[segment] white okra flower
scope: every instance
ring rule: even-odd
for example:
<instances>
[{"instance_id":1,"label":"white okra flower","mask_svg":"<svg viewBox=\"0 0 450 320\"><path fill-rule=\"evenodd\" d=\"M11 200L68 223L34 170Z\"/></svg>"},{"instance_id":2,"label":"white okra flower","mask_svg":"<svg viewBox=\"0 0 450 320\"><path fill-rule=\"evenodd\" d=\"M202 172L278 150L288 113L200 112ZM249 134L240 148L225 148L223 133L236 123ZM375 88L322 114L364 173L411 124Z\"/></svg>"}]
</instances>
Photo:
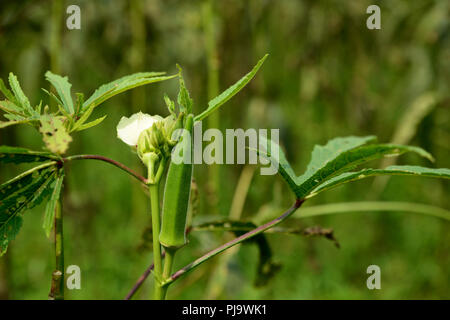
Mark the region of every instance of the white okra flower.
<instances>
[{"instance_id":1,"label":"white okra flower","mask_svg":"<svg viewBox=\"0 0 450 320\"><path fill-rule=\"evenodd\" d=\"M142 132L147 129L152 127L153 124L159 121L164 121L162 117L158 115L151 116L151 115L140 112L133 114L130 118L122 117L117 126L117 137L127 144L131 146L137 147L139 137Z\"/></svg>"}]
</instances>

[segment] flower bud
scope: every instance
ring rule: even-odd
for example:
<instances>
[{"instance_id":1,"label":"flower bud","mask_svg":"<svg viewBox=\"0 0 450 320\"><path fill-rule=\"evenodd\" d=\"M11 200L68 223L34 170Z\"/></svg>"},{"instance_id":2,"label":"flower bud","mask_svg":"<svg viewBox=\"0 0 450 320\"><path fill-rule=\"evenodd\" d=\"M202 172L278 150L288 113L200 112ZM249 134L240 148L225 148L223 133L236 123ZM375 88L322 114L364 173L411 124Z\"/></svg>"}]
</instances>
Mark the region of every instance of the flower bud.
<instances>
[{"instance_id":1,"label":"flower bud","mask_svg":"<svg viewBox=\"0 0 450 320\"><path fill-rule=\"evenodd\" d=\"M173 134L175 130L183 128L183 121L185 117L183 113L180 113L177 118L173 115L167 116L164 120L164 133L165 137L168 142L169 146L171 147L175 146L177 142L179 137L172 137Z\"/></svg>"},{"instance_id":2,"label":"flower bud","mask_svg":"<svg viewBox=\"0 0 450 320\"><path fill-rule=\"evenodd\" d=\"M166 140L164 136L162 128L163 128L163 122L160 122L155 124L147 131L150 131L150 142L153 147L158 151L161 151L161 149L164 145L166 142Z\"/></svg>"},{"instance_id":3,"label":"flower bud","mask_svg":"<svg viewBox=\"0 0 450 320\"><path fill-rule=\"evenodd\" d=\"M137 146L137 151L140 158L142 159L145 154L150 153L156 153L156 149L152 143L151 140L151 128L143 131L141 133L138 139Z\"/></svg>"}]
</instances>

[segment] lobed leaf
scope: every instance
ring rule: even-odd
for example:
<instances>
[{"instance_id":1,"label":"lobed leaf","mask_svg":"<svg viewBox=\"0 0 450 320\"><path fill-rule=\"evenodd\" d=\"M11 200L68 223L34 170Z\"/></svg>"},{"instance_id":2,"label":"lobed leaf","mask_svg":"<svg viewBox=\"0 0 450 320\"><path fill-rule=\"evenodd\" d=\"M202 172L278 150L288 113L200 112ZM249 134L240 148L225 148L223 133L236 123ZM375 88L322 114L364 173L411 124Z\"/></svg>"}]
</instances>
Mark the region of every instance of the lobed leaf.
<instances>
[{"instance_id":1,"label":"lobed leaf","mask_svg":"<svg viewBox=\"0 0 450 320\"><path fill-rule=\"evenodd\" d=\"M17 100L14 95L6 86L3 80L0 77L0 90L8 100L15 104L18 104Z\"/></svg>"},{"instance_id":2,"label":"lobed leaf","mask_svg":"<svg viewBox=\"0 0 450 320\"><path fill-rule=\"evenodd\" d=\"M185 85L184 80L182 75L182 71L181 67L177 64L177 68L179 69L179 92L178 96L177 101L180 106L180 111L186 113L184 114L188 114L192 113L192 108L193 102ZM170 103L168 106L170 111ZM167 105L167 100L166 103Z\"/></svg>"},{"instance_id":3,"label":"lobed leaf","mask_svg":"<svg viewBox=\"0 0 450 320\"><path fill-rule=\"evenodd\" d=\"M20 85L16 76L11 72L9 75L9 83L15 98L14 100L10 99L9 100L14 102L25 111L30 115L35 115L36 113L31 106L31 105L28 99L24 93Z\"/></svg>"},{"instance_id":4,"label":"lobed leaf","mask_svg":"<svg viewBox=\"0 0 450 320\"><path fill-rule=\"evenodd\" d=\"M103 115L105 116L96 119L87 123L81 125L77 127L76 131L81 131L90 128L99 124L107 117L107 115Z\"/></svg>"},{"instance_id":5,"label":"lobed leaf","mask_svg":"<svg viewBox=\"0 0 450 320\"><path fill-rule=\"evenodd\" d=\"M5 114L4 113L4 117L10 121L17 121L28 120L24 118L24 117L9 113ZM31 119L30 121L32 121Z\"/></svg>"},{"instance_id":6,"label":"lobed leaf","mask_svg":"<svg viewBox=\"0 0 450 320\"><path fill-rule=\"evenodd\" d=\"M18 106L12 102L8 100L2 100L0 103L0 110L5 111L4 117L10 121L0 121L0 129L13 125L30 123L34 121L39 121L39 114L32 115L28 115L23 112L22 108Z\"/></svg>"},{"instance_id":7,"label":"lobed leaf","mask_svg":"<svg viewBox=\"0 0 450 320\"><path fill-rule=\"evenodd\" d=\"M384 169L373 169L369 168L354 172L347 172L332 178L315 189L307 198L311 198L319 193L336 187L343 184L354 181L374 176L387 175L396 175L419 176L450 179L450 169L444 168L434 169L436 168L429 168L418 166L408 166L390 166Z\"/></svg>"},{"instance_id":8,"label":"lobed leaf","mask_svg":"<svg viewBox=\"0 0 450 320\"><path fill-rule=\"evenodd\" d=\"M17 118L13 119L9 119L12 120L20 120L25 118L25 116L22 111L21 108L16 105L16 104L9 100L4 100L0 101L0 110L1 110L9 114L17 116Z\"/></svg>"},{"instance_id":9,"label":"lobed leaf","mask_svg":"<svg viewBox=\"0 0 450 320\"><path fill-rule=\"evenodd\" d=\"M260 139L259 143L260 149L256 150L258 154L265 157L272 162L278 163L278 167L279 173L282 177L287 183L290 189L294 191L297 187L296 181L297 177L293 169L290 165L281 147L277 143L272 140L269 141L266 137L261 135L259 138Z\"/></svg>"},{"instance_id":10,"label":"lobed leaf","mask_svg":"<svg viewBox=\"0 0 450 320\"><path fill-rule=\"evenodd\" d=\"M120 93L130 89L151 83L156 82L167 80L175 77L178 75L167 76L163 76L166 72L144 72L142 73L137 73L123 77L109 83L103 85L96 89L94 93L83 103L82 112L91 107L95 107L103 102L108 99Z\"/></svg>"},{"instance_id":11,"label":"lobed leaf","mask_svg":"<svg viewBox=\"0 0 450 320\"><path fill-rule=\"evenodd\" d=\"M54 180L56 175L56 163L51 162L32 169L1 185L0 186L0 256L6 252L9 242L15 238L19 231L22 224L22 215L25 210L30 209L41 203L44 198L49 194L50 190L48 187Z\"/></svg>"},{"instance_id":12,"label":"lobed leaf","mask_svg":"<svg viewBox=\"0 0 450 320\"><path fill-rule=\"evenodd\" d=\"M348 137L338 137L328 141L326 145L317 145L313 148L311 159L304 174L300 176L296 179L297 184L302 184L308 181L315 174L319 171L325 168L331 162L337 158L337 157L346 152L371 142L377 141L375 136L356 137L354 136L350 136Z\"/></svg>"},{"instance_id":13,"label":"lobed leaf","mask_svg":"<svg viewBox=\"0 0 450 320\"><path fill-rule=\"evenodd\" d=\"M44 217L43 227L45 231L47 237L49 237L52 229L54 225L55 211L56 205L59 200L61 192L63 180L64 180L64 170L60 169L55 180L54 180L50 186L50 188L52 191L51 196L46 206Z\"/></svg>"},{"instance_id":14,"label":"lobed leaf","mask_svg":"<svg viewBox=\"0 0 450 320\"><path fill-rule=\"evenodd\" d=\"M322 162L323 159L315 159L319 162L311 162L305 174L297 178L297 187L295 190L296 195L301 198L306 196L318 186L333 177L343 172L351 170L357 166L372 160L379 159L388 156L397 156L407 152L413 152L432 161L433 159L429 153L422 149L417 147L389 144L372 144L374 145L362 146L350 149L337 155L333 154L327 161Z\"/></svg>"},{"instance_id":15,"label":"lobed leaf","mask_svg":"<svg viewBox=\"0 0 450 320\"><path fill-rule=\"evenodd\" d=\"M207 109L200 114L195 117L194 121L199 121L205 118L234 96L236 94L244 87L248 84L258 71L268 56L267 53L263 58L259 60L256 66L248 73L238 81L218 96L213 99L209 101Z\"/></svg>"},{"instance_id":16,"label":"lobed leaf","mask_svg":"<svg viewBox=\"0 0 450 320\"><path fill-rule=\"evenodd\" d=\"M32 121L37 121L35 120L13 120L9 121L0 121L0 129L3 128L13 125L22 124L28 123Z\"/></svg>"},{"instance_id":17,"label":"lobed leaf","mask_svg":"<svg viewBox=\"0 0 450 320\"><path fill-rule=\"evenodd\" d=\"M167 94L164 94L164 100L166 105L168 109L171 114L175 114L175 103L169 98Z\"/></svg>"},{"instance_id":18,"label":"lobed leaf","mask_svg":"<svg viewBox=\"0 0 450 320\"><path fill-rule=\"evenodd\" d=\"M80 112L83 106L84 100L84 94L82 93L76 93L76 108L75 113L77 116Z\"/></svg>"},{"instance_id":19,"label":"lobed leaf","mask_svg":"<svg viewBox=\"0 0 450 320\"><path fill-rule=\"evenodd\" d=\"M43 152L33 151L25 148L6 146L0 146L0 163L14 163L16 164L20 163L37 162L42 162L52 160L59 160L59 158L53 154L48 152Z\"/></svg>"},{"instance_id":20,"label":"lobed leaf","mask_svg":"<svg viewBox=\"0 0 450 320\"><path fill-rule=\"evenodd\" d=\"M59 96L61 103L65 110L69 114L74 114L74 107L73 100L71 94L71 90L72 84L68 81L68 77L63 77L59 75L55 74L48 70L45 74L46 79L50 82L55 89Z\"/></svg>"},{"instance_id":21,"label":"lobed leaf","mask_svg":"<svg viewBox=\"0 0 450 320\"><path fill-rule=\"evenodd\" d=\"M76 131L80 130L80 127L84 125L84 124L91 115L95 107L96 106L92 105L86 109L82 114L80 118L76 121L70 130L70 132Z\"/></svg>"},{"instance_id":22,"label":"lobed leaf","mask_svg":"<svg viewBox=\"0 0 450 320\"><path fill-rule=\"evenodd\" d=\"M271 141L270 148L274 150L259 152L267 157L273 162L278 162L280 175L285 179L291 189L295 194L297 198L306 198L312 192L327 181L344 172L351 170L360 165L369 161L388 156L396 156L408 152L413 152L432 161L433 157L429 153L422 149L417 147L392 144L366 144L374 141L375 137L371 136L363 137L352 137L338 138L331 140L324 146L315 146L313 151L311 160L304 174L300 176L296 176L292 168L289 164L282 150L275 142ZM260 144L264 149L268 144L268 140L264 137L260 137Z\"/></svg>"}]
</instances>

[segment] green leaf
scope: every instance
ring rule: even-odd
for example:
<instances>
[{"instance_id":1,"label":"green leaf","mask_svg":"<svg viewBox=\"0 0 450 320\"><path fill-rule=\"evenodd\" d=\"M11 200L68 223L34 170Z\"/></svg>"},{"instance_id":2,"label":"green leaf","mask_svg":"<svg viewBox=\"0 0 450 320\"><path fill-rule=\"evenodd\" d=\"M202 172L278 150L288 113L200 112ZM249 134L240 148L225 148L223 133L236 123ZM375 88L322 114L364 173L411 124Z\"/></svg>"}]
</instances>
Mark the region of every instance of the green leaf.
<instances>
[{"instance_id":1,"label":"green leaf","mask_svg":"<svg viewBox=\"0 0 450 320\"><path fill-rule=\"evenodd\" d=\"M7 113L8 114L4 114L4 117L9 120L12 121L17 121L28 120L24 118L24 117L13 114Z\"/></svg>"},{"instance_id":2,"label":"green leaf","mask_svg":"<svg viewBox=\"0 0 450 320\"><path fill-rule=\"evenodd\" d=\"M15 238L19 231L22 224L22 216L24 211L33 207L41 203L44 198L49 194L50 190L48 187L55 179L56 165L52 163L47 163L27 171L5 183L0 186L0 256L6 252L9 242Z\"/></svg>"},{"instance_id":3,"label":"green leaf","mask_svg":"<svg viewBox=\"0 0 450 320\"><path fill-rule=\"evenodd\" d=\"M71 136L68 133L64 125L64 117L57 117L49 115L43 115L41 118L41 126L39 130L42 134L46 146L51 152L59 154L63 154L68 148L69 144L72 140Z\"/></svg>"},{"instance_id":4,"label":"green leaf","mask_svg":"<svg viewBox=\"0 0 450 320\"><path fill-rule=\"evenodd\" d=\"M265 136L259 136L260 141L259 143L260 149L254 150L259 154L268 158L271 162L278 163L278 172L287 183L291 190L294 191L297 187L297 182L296 184L297 177L294 171L290 165L281 147L277 143L272 140L268 140Z\"/></svg>"},{"instance_id":5,"label":"green leaf","mask_svg":"<svg viewBox=\"0 0 450 320\"><path fill-rule=\"evenodd\" d=\"M8 126L20 124L24 124L39 120L38 115L29 115L25 114L21 108L12 102L8 100L2 100L0 103L0 110L5 111L4 117L11 121L0 121L0 129Z\"/></svg>"},{"instance_id":6,"label":"green leaf","mask_svg":"<svg viewBox=\"0 0 450 320\"><path fill-rule=\"evenodd\" d=\"M331 140L324 146L315 146L313 151L311 160L304 174L300 176L296 176L280 147L273 141L271 142L273 151L264 153L271 161L275 161L279 163L279 173L286 181L291 189L298 198L305 198L317 187L333 177L343 172L351 170L360 165L369 161L388 156L396 156L408 152L413 152L432 161L433 159L431 155L423 149L416 147L391 144L378 144L364 145L375 140L375 136L369 136L365 137L354 137L336 138ZM260 136L260 142L264 148L269 141L265 138Z\"/></svg>"},{"instance_id":7,"label":"green leaf","mask_svg":"<svg viewBox=\"0 0 450 320\"><path fill-rule=\"evenodd\" d=\"M95 107L96 106L92 105L86 109L82 114L80 118L78 119L70 130L70 132L77 131L78 131L80 127L84 124L91 115Z\"/></svg>"},{"instance_id":8,"label":"green leaf","mask_svg":"<svg viewBox=\"0 0 450 320\"><path fill-rule=\"evenodd\" d=\"M55 212L56 203L59 201L61 191L64 178L64 170L59 170L56 180L54 180L50 186L52 191L51 196L46 206L44 218L43 227L45 231L47 237L49 237L54 224Z\"/></svg>"},{"instance_id":9,"label":"green leaf","mask_svg":"<svg viewBox=\"0 0 450 320\"><path fill-rule=\"evenodd\" d=\"M14 93L15 99L17 103L15 103L30 115L35 115L36 113L31 106L29 101L25 94L24 93L18 81L16 76L11 72L9 75L9 83L13 93ZM14 100L8 99L12 101Z\"/></svg>"},{"instance_id":10,"label":"green leaf","mask_svg":"<svg viewBox=\"0 0 450 320\"><path fill-rule=\"evenodd\" d=\"M280 146L274 141L270 140L270 144L266 137L262 136L260 138L260 145L264 150L259 150L259 153L265 154L271 161L278 162L280 175L284 178L293 192L299 197L302 195L297 194L300 185L309 181L310 178L321 169L325 168L328 163L337 158L340 154L358 147L376 139L374 136L360 137L354 137L336 138L330 141L324 146L315 146L312 154L312 158L305 173L301 176L297 176L288 161Z\"/></svg>"},{"instance_id":11,"label":"green leaf","mask_svg":"<svg viewBox=\"0 0 450 320\"><path fill-rule=\"evenodd\" d=\"M174 114L175 112L175 103L166 95L168 94L164 94L164 100L168 109L171 114Z\"/></svg>"},{"instance_id":12,"label":"green leaf","mask_svg":"<svg viewBox=\"0 0 450 320\"><path fill-rule=\"evenodd\" d=\"M2 79L0 79L0 90L5 96L9 100L4 100L0 101L0 110L5 111L4 117L11 121L6 122L0 121L0 128L18 124L27 123L37 120L38 115L31 107L27 98L23 93L22 89L21 89L16 77L12 74L10 74L10 83L14 90L14 95L6 86ZM16 96L20 98L20 102L16 97Z\"/></svg>"},{"instance_id":13,"label":"green leaf","mask_svg":"<svg viewBox=\"0 0 450 320\"><path fill-rule=\"evenodd\" d=\"M0 78L0 90L8 100L15 104L18 104L17 100L14 95L6 86L3 80L3 79Z\"/></svg>"},{"instance_id":14,"label":"green leaf","mask_svg":"<svg viewBox=\"0 0 450 320\"><path fill-rule=\"evenodd\" d=\"M162 72L145 72L143 73L138 73L126 76L99 87L83 104L82 112L90 107L95 107L103 102L108 99L120 93L130 89L151 83L172 79L178 75L166 76L162 76L166 73Z\"/></svg>"},{"instance_id":15,"label":"green leaf","mask_svg":"<svg viewBox=\"0 0 450 320\"><path fill-rule=\"evenodd\" d=\"M35 108L35 110L38 116L39 115L40 117L42 106L42 101L40 101L39 106L38 104Z\"/></svg>"},{"instance_id":16,"label":"green leaf","mask_svg":"<svg viewBox=\"0 0 450 320\"><path fill-rule=\"evenodd\" d=\"M57 106L60 111L67 119L71 119L71 117L69 113L65 108L63 105L63 103L54 93L47 90L43 88L41 88L45 93L55 100Z\"/></svg>"},{"instance_id":17,"label":"green leaf","mask_svg":"<svg viewBox=\"0 0 450 320\"><path fill-rule=\"evenodd\" d=\"M239 92L242 88L246 86L255 75L258 71L268 56L267 53L263 58L259 60L257 64L251 71L230 87L219 95L213 99L209 101L207 109L200 114L196 116L194 120L197 121L204 119Z\"/></svg>"},{"instance_id":18,"label":"green leaf","mask_svg":"<svg viewBox=\"0 0 450 320\"><path fill-rule=\"evenodd\" d=\"M316 173L324 169L333 161L339 156L348 151L353 150L357 148L370 142L377 141L375 136L358 137L350 136L348 137L340 137L330 140L325 146L317 145L313 148L311 159L304 174L297 178L296 177L297 184L302 184L306 182L312 178Z\"/></svg>"},{"instance_id":19,"label":"green leaf","mask_svg":"<svg viewBox=\"0 0 450 320\"><path fill-rule=\"evenodd\" d=\"M450 169L444 168L435 169L418 166L390 166L384 169L373 169L369 168L354 172L347 172L332 178L315 189L307 198L311 198L319 193L336 187L345 183L346 183L374 176L387 175L395 175L418 176L450 179Z\"/></svg>"},{"instance_id":20,"label":"green leaf","mask_svg":"<svg viewBox=\"0 0 450 320\"><path fill-rule=\"evenodd\" d=\"M59 158L51 153L34 151L24 148L15 147L7 146L0 146L0 163L14 163L16 164L21 163L36 162L40 162L52 160L59 160Z\"/></svg>"},{"instance_id":21,"label":"green leaf","mask_svg":"<svg viewBox=\"0 0 450 320\"><path fill-rule=\"evenodd\" d=\"M78 115L81 111L83 106L84 100L84 94L82 93L76 93L76 98L77 96L76 103L76 110L75 114Z\"/></svg>"},{"instance_id":22,"label":"green leaf","mask_svg":"<svg viewBox=\"0 0 450 320\"><path fill-rule=\"evenodd\" d=\"M106 115L102 116L104 117L97 118L97 119L87 123L79 126L78 128L77 126L77 131L81 131L90 128L99 124L108 116Z\"/></svg>"},{"instance_id":23,"label":"green leaf","mask_svg":"<svg viewBox=\"0 0 450 320\"><path fill-rule=\"evenodd\" d=\"M182 69L177 63L177 67L179 71L179 92L178 96L177 101L180 106L180 111L185 113L188 114L192 113L192 109L193 101L190 97L189 93L185 85L184 80L182 74Z\"/></svg>"},{"instance_id":24,"label":"green leaf","mask_svg":"<svg viewBox=\"0 0 450 320\"><path fill-rule=\"evenodd\" d=\"M13 125L23 124L28 123L32 121L37 121L35 120L14 120L10 121L0 121L0 129L3 128Z\"/></svg>"},{"instance_id":25,"label":"green leaf","mask_svg":"<svg viewBox=\"0 0 450 320\"><path fill-rule=\"evenodd\" d=\"M388 144L372 144L374 145L362 146L347 150L337 155L333 150L327 157L327 150L323 148L320 152L313 154L313 160L311 161L305 174L297 178L297 187L295 192L298 197L302 198L309 194L315 188L332 177L346 171L352 170L357 166L372 160L378 159L387 156L397 156L407 152L413 152L432 161L433 159L431 155L422 149L417 147Z\"/></svg>"},{"instance_id":26,"label":"green leaf","mask_svg":"<svg viewBox=\"0 0 450 320\"><path fill-rule=\"evenodd\" d=\"M68 77L63 77L59 75L55 74L48 70L45 74L46 79L49 81L56 90L63 106L67 113L73 114L74 112L73 100L71 94L71 90L72 84L68 81Z\"/></svg>"},{"instance_id":27,"label":"green leaf","mask_svg":"<svg viewBox=\"0 0 450 320\"><path fill-rule=\"evenodd\" d=\"M4 111L4 112L16 115L21 118L19 118L15 120L20 120L24 118L25 116L22 111L20 107L19 107L14 103L8 100L3 100L1 101L0 102L0 110Z\"/></svg>"}]
</instances>

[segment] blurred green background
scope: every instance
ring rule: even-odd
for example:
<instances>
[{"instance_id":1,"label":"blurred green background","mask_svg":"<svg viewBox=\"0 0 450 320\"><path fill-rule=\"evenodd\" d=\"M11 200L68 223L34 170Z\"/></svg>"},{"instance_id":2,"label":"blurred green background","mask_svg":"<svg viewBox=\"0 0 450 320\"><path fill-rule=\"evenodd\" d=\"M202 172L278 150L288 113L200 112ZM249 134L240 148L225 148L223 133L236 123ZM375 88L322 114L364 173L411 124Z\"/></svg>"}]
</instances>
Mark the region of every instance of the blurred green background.
<instances>
[{"instance_id":1,"label":"blurred green background","mask_svg":"<svg viewBox=\"0 0 450 320\"><path fill-rule=\"evenodd\" d=\"M376 134L381 142L395 141L423 147L437 158L433 165L413 155L400 157L397 162L436 167L449 167L449 102L450 64L449 1L432 0L376 1L381 9L381 30L368 30L366 8L375 1L307 0L303 1L279 0L175 1L171 0L0 1L0 77L6 79L10 70L18 75L24 90L34 104L48 99L40 88L49 88L43 74L48 70L69 76L74 92L92 93L99 85L136 71L164 71L175 74L177 62L183 67L186 83L194 100L196 113L202 110L210 97L232 84L250 69L267 52L270 56L250 85L226 104L206 125L221 128L279 128L282 145L298 173L305 169L313 147L337 136ZM297 235L267 235L274 259L282 267L265 286L254 286L258 261L258 248L253 244L243 245L223 258L216 257L170 287L168 297L174 299L425 299L450 298L450 245L449 222L426 216L401 212L366 212L293 220L287 224L305 228L318 225L333 229L341 248L322 238L308 238ZM64 201L66 265L77 264L82 270L81 290L66 290L67 299L122 299L151 261L151 254L142 237L150 223L149 204L143 190L128 176L108 164L92 161L73 162L68 169L64 192ZM200 204L193 223L221 219L230 215L234 193L239 180L244 187L237 193L234 215L245 219L264 220L264 216L280 214L294 199L279 176L260 176L258 171L239 165L212 167L197 164L195 171ZM50 277L54 264L52 240L46 238L42 229L42 206L25 213L23 229L0 262L0 299L46 299L50 286ZM76 135L67 154L100 154L120 161L141 172L145 169L122 141L116 138L116 125L120 118L141 110L153 114L167 114L162 97L165 92L174 98L178 89L177 80L170 80L121 94L96 109L96 115L109 114L101 125ZM347 185L313 199L304 206L342 202L372 200L417 202L449 209L448 181L394 176L387 181L369 180ZM175 265L179 268L232 236L228 234L199 231L190 235L190 244L179 253ZM37 150L43 148L40 136L32 127L18 126L0 130L0 144L28 147ZM81 9L81 30L68 30L65 25L67 5L78 4ZM381 290L368 290L366 269L371 263L381 267ZM4 164L0 169L1 183L25 168ZM150 279L135 296L141 299L150 297Z\"/></svg>"}]
</instances>

